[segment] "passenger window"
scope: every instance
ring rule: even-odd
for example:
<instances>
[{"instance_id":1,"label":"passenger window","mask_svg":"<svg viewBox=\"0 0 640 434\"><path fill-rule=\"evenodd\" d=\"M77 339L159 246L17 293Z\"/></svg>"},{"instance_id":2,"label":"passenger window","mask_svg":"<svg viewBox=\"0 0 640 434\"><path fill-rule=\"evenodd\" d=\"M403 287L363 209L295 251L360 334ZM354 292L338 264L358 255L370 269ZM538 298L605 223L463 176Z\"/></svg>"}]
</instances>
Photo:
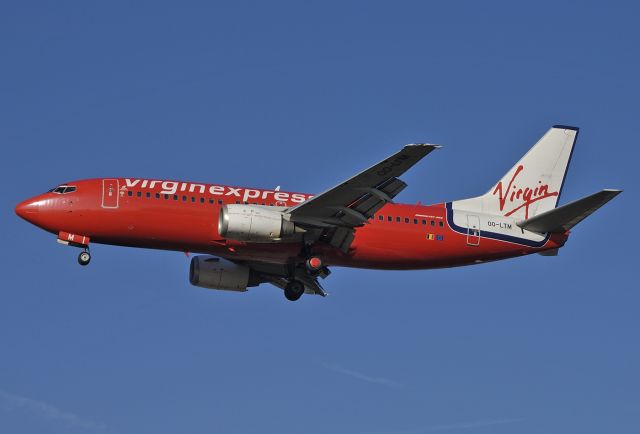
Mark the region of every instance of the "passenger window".
<instances>
[{"instance_id":1,"label":"passenger window","mask_svg":"<svg viewBox=\"0 0 640 434\"><path fill-rule=\"evenodd\" d=\"M397 223L401 222L401 218L400 217L396 217L396 222L399 222Z\"/></svg>"},{"instance_id":2,"label":"passenger window","mask_svg":"<svg viewBox=\"0 0 640 434\"><path fill-rule=\"evenodd\" d=\"M418 219L414 219L413 222L414 224L418 224Z\"/></svg>"},{"instance_id":3,"label":"passenger window","mask_svg":"<svg viewBox=\"0 0 640 434\"><path fill-rule=\"evenodd\" d=\"M201 197L200 200L201 203L204 203L205 201L204 197Z\"/></svg>"},{"instance_id":4,"label":"passenger window","mask_svg":"<svg viewBox=\"0 0 640 434\"><path fill-rule=\"evenodd\" d=\"M173 200L177 201L178 199L178 195L173 195Z\"/></svg>"},{"instance_id":5,"label":"passenger window","mask_svg":"<svg viewBox=\"0 0 640 434\"><path fill-rule=\"evenodd\" d=\"M146 195L147 198L150 198L151 197L151 193L149 192L147 192Z\"/></svg>"},{"instance_id":6,"label":"passenger window","mask_svg":"<svg viewBox=\"0 0 640 434\"><path fill-rule=\"evenodd\" d=\"M422 225L426 225L427 223L427 222L424 218L422 221Z\"/></svg>"},{"instance_id":7,"label":"passenger window","mask_svg":"<svg viewBox=\"0 0 640 434\"><path fill-rule=\"evenodd\" d=\"M187 196L185 195L183 195L182 198L183 201L187 201Z\"/></svg>"},{"instance_id":8,"label":"passenger window","mask_svg":"<svg viewBox=\"0 0 640 434\"><path fill-rule=\"evenodd\" d=\"M128 191L128 196L131 196L129 197L133 196L133 192L132 191Z\"/></svg>"},{"instance_id":9,"label":"passenger window","mask_svg":"<svg viewBox=\"0 0 640 434\"><path fill-rule=\"evenodd\" d=\"M137 192L137 197L141 197L142 196L142 192L140 191Z\"/></svg>"},{"instance_id":10,"label":"passenger window","mask_svg":"<svg viewBox=\"0 0 640 434\"><path fill-rule=\"evenodd\" d=\"M224 204L223 203L223 202L220 198L218 201L219 206L220 205Z\"/></svg>"},{"instance_id":11,"label":"passenger window","mask_svg":"<svg viewBox=\"0 0 640 434\"><path fill-rule=\"evenodd\" d=\"M212 204L216 203L215 202L214 199L209 199L209 203Z\"/></svg>"},{"instance_id":12,"label":"passenger window","mask_svg":"<svg viewBox=\"0 0 640 434\"><path fill-rule=\"evenodd\" d=\"M439 227L443 227L444 225L443 221L439 221Z\"/></svg>"},{"instance_id":13,"label":"passenger window","mask_svg":"<svg viewBox=\"0 0 640 434\"><path fill-rule=\"evenodd\" d=\"M393 220L392 216L388 216L387 218L388 222L392 222Z\"/></svg>"},{"instance_id":14,"label":"passenger window","mask_svg":"<svg viewBox=\"0 0 640 434\"><path fill-rule=\"evenodd\" d=\"M160 194L159 193L155 193L155 198L158 199L160 198Z\"/></svg>"},{"instance_id":15,"label":"passenger window","mask_svg":"<svg viewBox=\"0 0 640 434\"><path fill-rule=\"evenodd\" d=\"M169 195L168 194L164 194L164 199L167 200L169 199Z\"/></svg>"},{"instance_id":16,"label":"passenger window","mask_svg":"<svg viewBox=\"0 0 640 434\"><path fill-rule=\"evenodd\" d=\"M378 216L378 220L383 221L384 220L384 216L380 215Z\"/></svg>"},{"instance_id":17,"label":"passenger window","mask_svg":"<svg viewBox=\"0 0 640 434\"><path fill-rule=\"evenodd\" d=\"M193 196L191 196L191 201L194 202L195 202L195 197Z\"/></svg>"},{"instance_id":18,"label":"passenger window","mask_svg":"<svg viewBox=\"0 0 640 434\"><path fill-rule=\"evenodd\" d=\"M404 221L405 223L409 223L410 221L410 219L409 218L405 218Z\"/></svg>"},{"instance_id":19,"label":"passenger window","mask_svg":"<svg viewBox=\"0 0 640 434\"><path fill-rule=\"evenodd\" d=\"M436 221L432 220L431 219L430 224L432 227L435 226L435 222Z\"/></svg>"}]
</instances>

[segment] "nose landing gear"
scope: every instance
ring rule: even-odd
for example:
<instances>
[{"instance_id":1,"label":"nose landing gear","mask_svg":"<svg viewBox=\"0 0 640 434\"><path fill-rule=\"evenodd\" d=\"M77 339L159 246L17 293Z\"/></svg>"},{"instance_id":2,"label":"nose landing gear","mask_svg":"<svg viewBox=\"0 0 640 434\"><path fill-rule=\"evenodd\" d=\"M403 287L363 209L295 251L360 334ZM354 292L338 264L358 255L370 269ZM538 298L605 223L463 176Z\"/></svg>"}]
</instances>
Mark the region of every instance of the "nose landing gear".
<instances>
[{"instance_id":1,"label":"nose landing gear","mask_svg":"<svg viewBox=\"0 0 640 434\"><path fill-rule=\"evenodd\" d=\"M78 263L83 266L90 264L91 256L89 252L89 248L90 238L87 236L79 235L66 232L59 232L57 241L61 244L76 247L82 248L83 250L78 256Z\"/></svg>"}]
</instances>

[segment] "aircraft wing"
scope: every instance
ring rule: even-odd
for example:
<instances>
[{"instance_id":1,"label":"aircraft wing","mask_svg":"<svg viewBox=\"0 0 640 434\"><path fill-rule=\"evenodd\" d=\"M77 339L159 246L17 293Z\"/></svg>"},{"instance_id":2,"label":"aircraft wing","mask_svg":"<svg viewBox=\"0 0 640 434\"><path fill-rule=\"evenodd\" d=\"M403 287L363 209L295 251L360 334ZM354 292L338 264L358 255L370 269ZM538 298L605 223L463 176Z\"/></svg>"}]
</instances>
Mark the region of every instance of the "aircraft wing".
<instances>
[{"instance_id":1,"label":"aircraft wing","mask_svg":"<svg viewBox=\"0 0 640 434\"><path fill-rule=\"evenodd\" d=\"M326 229L330 232L328 239L330 244L341 249L346 252L353 240L353 229L366 223L374 214L407 186L399 177L425 156L440 146L431 144L409 144L393 155L332 188L321 193L304 202L285 211L290 220L300 225Z\"/></svg>"}]
</instances>

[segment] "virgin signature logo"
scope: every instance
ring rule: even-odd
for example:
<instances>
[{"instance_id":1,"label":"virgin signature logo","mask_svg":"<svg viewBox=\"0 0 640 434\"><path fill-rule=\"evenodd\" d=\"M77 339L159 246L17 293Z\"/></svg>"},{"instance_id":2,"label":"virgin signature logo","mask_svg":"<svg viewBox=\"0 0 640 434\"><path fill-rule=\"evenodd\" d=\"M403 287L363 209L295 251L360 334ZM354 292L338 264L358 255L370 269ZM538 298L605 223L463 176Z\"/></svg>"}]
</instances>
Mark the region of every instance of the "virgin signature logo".
<instances>
[{"instance_id":1,"label":"virgin signature logo","mask_svg":"<svg viewBox=\"0 0 640 434\"><path fill-rule=\"evenodd\" d=\"M523 188L518 188L514 183L519 174L524 170L524 165L519 165L516 169L505 190L502 181L497 184L492 194L498 195L500 211L504 211L507 202L514 207L507 211L504 216L508 217L524 207L525 213L525 219L529 218L529 209L530 205L540 200L550 197L558 196L559 192L550 192L548 184L543 184L542 181L538 181L539 185L534 188L527 187Z\"/></svg>"}]
</instances>

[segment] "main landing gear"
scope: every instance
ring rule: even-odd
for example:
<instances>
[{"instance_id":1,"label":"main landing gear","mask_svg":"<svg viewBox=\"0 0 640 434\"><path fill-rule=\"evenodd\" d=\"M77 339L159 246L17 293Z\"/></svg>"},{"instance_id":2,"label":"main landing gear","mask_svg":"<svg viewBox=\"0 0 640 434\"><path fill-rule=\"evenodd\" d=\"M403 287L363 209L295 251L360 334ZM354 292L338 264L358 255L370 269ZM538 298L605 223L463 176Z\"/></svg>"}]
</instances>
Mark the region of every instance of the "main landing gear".
<instances>
[{"instance_id":1,"label":"main landing gear","mask_svg":"<svg viewBox=\"0 0 640 434\"><path fill-rule=\"evenodd\" d=\"M289 281L284 290L284 294L287 299L291 301L297 301L304 293L305 289L305 285L300 281L296 279Z\"/></svg>"},{"instance_id":2,"label":"main landing gear","mask_svg":"<svg viewBox=\"0 0 640 434\"><path fill-rule=\"evenodd\" d=\"M310 290L322 295L326 295L317 282L318 277L326 277L329 272L320 258L316 256L308 256L303 264L299 262L297 266L293 265L289 273L289 279L284 289L284 294L287 299L291 301L298 301L305 292L306 286L309 286ZM307 285L303 282L308 280ZM319 290L314 289L317 286Z\"/></svg>"},{"instance_id":3,"label":"main landing gear","mask_svg":"<svg viewBox=\"0 0 640 434\"><path fill-rule=\"evenodd\" d=\"M91 257L90 253L87 248L78 255L78 263L83 266L85 266L89 264L90 263Z\"/></svg>"}]
</instances>

